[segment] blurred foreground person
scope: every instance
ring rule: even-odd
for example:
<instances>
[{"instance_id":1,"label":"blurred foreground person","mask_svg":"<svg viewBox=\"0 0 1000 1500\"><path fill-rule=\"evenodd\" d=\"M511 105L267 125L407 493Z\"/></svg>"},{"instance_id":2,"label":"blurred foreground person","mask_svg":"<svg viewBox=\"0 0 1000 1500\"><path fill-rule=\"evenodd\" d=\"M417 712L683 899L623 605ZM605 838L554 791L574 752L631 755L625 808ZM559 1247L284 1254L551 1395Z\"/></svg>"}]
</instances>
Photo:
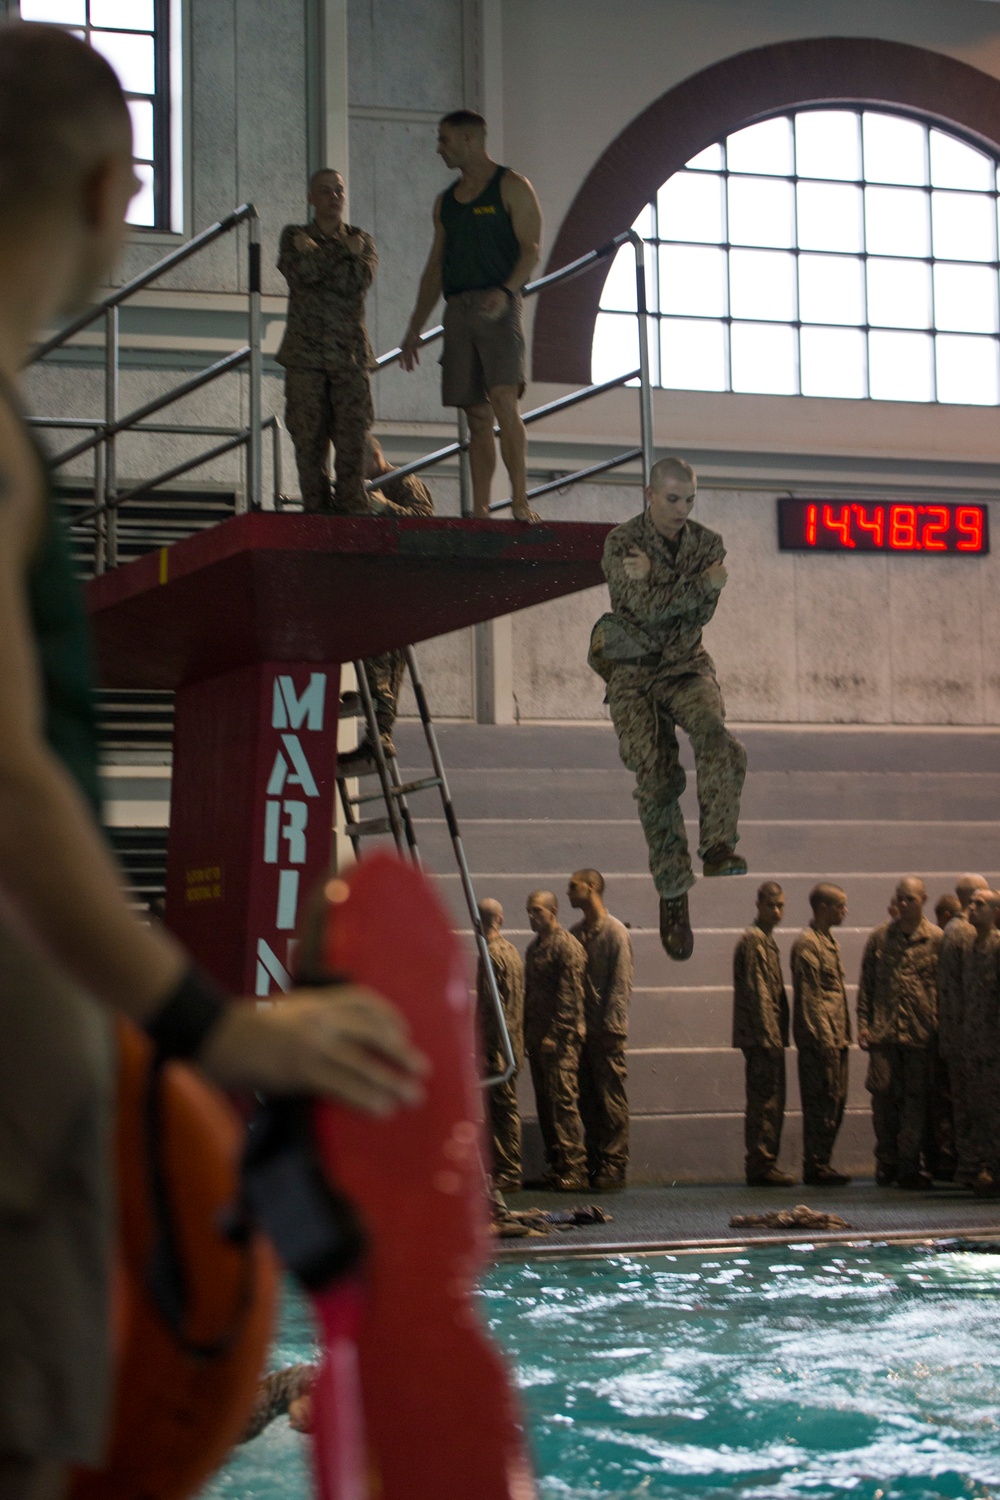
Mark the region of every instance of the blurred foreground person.
<instances>
[{"instance_id":1,"label":"blurred foreground person","mask_svg":"<svg viewBox=\"0 0 1000 1500\"><path fill-rule=\"evenodd\" d=\"M789 1008L778 947L772 933L783 917L785 902L782 886L770 880L759 887L755 922L741 934L733 955L733 1046L743 1050L745 1061L745 1176L749 1186L792 1186L796 1180L777 1167L784 1116L786 1092L785 1050L789 1042Z\"/></svg>"},{"instance_id":2,"label":"blurred foreground person","mask_svg":"<svg viewBox=\"0 0 1000 1500\"><path fill-rule=\"evenodd\" d=\"M927 897L923 881L909 876L898 883L893 901L898 916L875 929L868 938L862 961L857 1001L858 1043L869 1055L866 1087L871 1096L875 1134L876 1182L883 1187L892 1183L903 1189L929 1189L934 1181L924 1165L923 1154L931 1095L937 1023L937 967L942 934L922 913Z\"/></svg>"},{"instance_id":3,"label":"blurred foreground person","mask_svg":"<svg viewBox=\"0 0 1000 1500\"><path fill-rule=\"evenodd\" d=\"M961 1014L959 1042L965 1080L970 1169L975 1172L971 1186L978 1197L1000 1197L1000 991L1000 933L996 925L1000 907L1000 893L979 888L972 896L966 912L975 934L961 953Z\"/></svg>"},{"instance_id":4,"label":"blurred foreground person","mask_svg":"<svg viewBox=\"0 0 1000 1500\"><path fill-rule=\"evenodd\" d=\"M808 1185L844 1186L851 1178L831 1167L830 1159L846 1106L848 1086L848 1054L851 1030L840 949L832 930L842 924L847 911L846 895L840 887L823 882L812 889L809 899L813 914L811 924L796 938L791 957L794 1007L793 1034L798 1053L798 1067L803 1123L803 1181Z\"/></svg>"},{"instance_id":5,"label":"blurred foreground person","mask_svg":"<svg viewBox=\"0 0 1000 1500\"><path fill-rule=\"evenodd\" d=\"M295 993L265 1013L252 1003L229 1004L163 928L139 923L123 893L125 882L98 825L100 790L86 621L66 542L54 514L47 473L22 416L15 385L38 332L81 308L113 271L124 237L125 212L135 189L129 112L116 76L100 55L60 27L16 23L0 27L0 528L0 1115L0 1500L49 1500L60 1492L65 1464L100 1462L106 1439L110 1391L111 1120L114 1064L109 1012L118 1011L144 1027L163 1056L186 1059L223 1087L326 1094L379 1116L418 1098L421 1063L393 1009L364 989Z\"/></svg>"},{"instance_id":6,"label":"blurred foreground person","mask_svg":"<svg viewBox=\"0 0 1000 1500\"><path fill-rule=\"evenodd\" d=\"M990 890L984 877L969 874L961 877L955 886L960 909L951 919L943 933L938 962L937 987L938 1029L937 1050L946 1072L952 1122L955 1181L971 1187L979 1171L976 1149L971 1138L967 1097L968 1091L966 1060L963 1038L963 952L975 940L975 929L969 919L968 908L973 897L981 890Z\"/></svg>"}]
</instances>

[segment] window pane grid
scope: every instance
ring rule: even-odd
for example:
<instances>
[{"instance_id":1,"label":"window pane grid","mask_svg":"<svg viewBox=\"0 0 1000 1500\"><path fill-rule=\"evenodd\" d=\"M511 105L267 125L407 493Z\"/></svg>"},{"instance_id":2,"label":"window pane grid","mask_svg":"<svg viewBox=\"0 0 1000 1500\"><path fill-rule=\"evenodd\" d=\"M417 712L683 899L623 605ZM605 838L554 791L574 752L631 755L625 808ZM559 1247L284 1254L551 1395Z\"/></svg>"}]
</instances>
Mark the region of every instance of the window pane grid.
<instances>
[{"instance_id":1,"label":"window pane grid","mask_svg":"<svg viewBox=\"0 0 1000 1500\"><path fill-rule=\"evenodd\" d=\"M35 22L67 26L107 58L116 71L133 119L136 174L142 184L128 210L128 222L139 227L169 228L169 52L166 33L167 0L79 0L78 5L67 5L67 0L20 0L21 18Z\"/></svg>"},{"instance_id":2,"label":"window pane grid","mask_svg":"<svg viewBox=\"0 0 1000 1500\"><path fill-rule=\"evenodd\" d=\"M704 186L656 195L647 224L651 254L650 336L652 349L662 357L661 385L686 388L679 350L701 373L687 388L839 395L885 399L1000 405L1000 205L997 164L982 151L921 120L877 110L836 110L826 106L737 131L740 171L723 140L681 170ZM726 308L708 312L718 294L705 293L716 274L710 260L723 254ZM724 351L724 370L718 371L691 343L700 328L718 356ZM815 119L809 140L812 168L800 157L799 120ZM824 389L823 360L840 367L843 390ZM833 144L824 143L820 121L835 124ZM762 360L759 384L753 385L753 351ZM872 305L872 276L881 286L879 306ZM800 184L810 193L805 223ZM710 179L717 183L717 207L712 209ZM684 211L692 212L696 221L685 226ZM712 218L718 233L705 234ZM823 235L824 212L832 228ZM857 230L848 222L858 212Z\"/></svg>"}]
</instances>

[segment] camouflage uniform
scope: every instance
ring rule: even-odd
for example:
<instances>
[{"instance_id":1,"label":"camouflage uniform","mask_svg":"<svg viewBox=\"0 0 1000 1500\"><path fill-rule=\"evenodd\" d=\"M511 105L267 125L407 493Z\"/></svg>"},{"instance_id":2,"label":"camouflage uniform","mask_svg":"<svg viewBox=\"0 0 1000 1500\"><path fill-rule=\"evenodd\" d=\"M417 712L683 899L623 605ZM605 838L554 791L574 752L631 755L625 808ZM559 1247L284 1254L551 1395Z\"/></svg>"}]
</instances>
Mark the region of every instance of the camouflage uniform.
<instances>
[{"instance_id":1,"label":"camouflage uniform","mask_svg":"<svg viewBox=\"0 0 1000 1500\"><path fill-rule=\"evenodd\" d=\"M607 914L591 927L581 920L570 931L585 949L584 1010L586 1032L580 1057L579 1099L585 1139L589 1177L610 1177L624 1183L627 1173L629 1149L629 1111L626 1091L628 1012L633 980L633 954L629 930L615 918Z\"/></svg>"},{"instance_id":2,"label":"camouflage uniform","mask_svg":"<svg viewBox=\"0 0 1000 1500\"><path fill-rule=\"evenodd\" d=\"M962 968L963 950L975 940L975 930L963 912L955 916L945 927L940 948L937 977L938 1029L938 1051L946 1069L951 1104L956 1162L955 1175L960 1182L971 1184L978 1171L975 1149L970 1134L967 1101L966 1061L963 1041L962 1020L963 999Z\"/></svg>"},{"instance_id":3,"label":"camouflage uniform","mask_svg":"<svg viewBox=\"0 0 1000 1500\"><path fill-rule=\"evenodd\" d=\"M725 728L724 706L713 663L702 644L701 629L714 615L719 595L704 578L707 569L726 555L720 536L695 522L685 522L675 548L656 531L646 511L614 529L606 540L603 561L613 612L599 619L592 635L589 663L608 683L607 698L623 763L636 774L636 799L649 853L650 868L659 896L671 899L695 884L679 800L687 783L679 758L676 725L688 734L695 756L700 817L700 856L719 844L731 849L737 844L740 795L746 771L746 750ZM644 582L628 579L622 564L631 546L638 546L652 561L652 572Z\"/></svg>"},{"instance_id":4,"label":"camouflage uniform","mask_svg":"<svg viewBox=\"0 0 1000 1500\"><path fill-rule=\"evenodd\" d=\"M781 966L780 953L775 938L756 923L744 931L735 948L733 964L733 1046L743 1050L745 1061L746 1106L745 1113L745 1173L748 1183L763 1176L776 1166L780 1145L786 1094L785 1051L789 1038L789 1008Z\"/></svg>"},{"instance_id":5,"label":"camouflage uniform","mask_svg":"<svg viewBox=\"0 0 1000 1500\"><path fill-rule=\"evenodd\" d=\"M870 934L863 955L857 1001L858 1031L868 1033L869 1057L865 1088L871 1093L877 1167L887 1177L909 1178L920 1173L929 1112L937 1019L937 969L942 933L924 917L912 934L907 934L898 921L884 922Z\"/></svg>"},{"instance_id":6,"label":"camouflage uniform","mask_svg":"<svg viewBox=\"0 0 1000 1500\"><path fill-rule=\"evenodd\" d=\"M983 939L977 935L962 948L962 1045L964 1053L969 1142L976 1173L984 1167L1000 1182L1000 983L1000 931L992 928Z\"/></svg>"},{"instance_id":7,"label":"camouflage uniform","mask_svg":"<svg viewBox=\"0 0 1000 1500\"><path fill-rule=\"evenodd\" d=\"M521 1180L521 1122L518 1108L516 1078L524 1057L524 967L517 949L497 931L487 938L490 955L517 1068L509 1080L486 1089L487 1108L493 1143L493 1175L495 1188L502 1190L520 1187ZM477 1005L485 1076L492 1076L503 1072L507 1065L494 1005L480 958L477 971Z\"/></svg>"},{"instance_id":8,"label":"camouflage uniform","mask_svg":"<svg viewBox=\"0 0 1000 1500\"><path fill-rule=\"evenodd\" d=\"M798 1052L798 1071L803 1119L803 1162L805 1175L828 1165L846 1106L848 1082L848 1048L852 1037L839 945L835 938L810 926L801 932L792 949L791 966L793 989L793 1036Z\"/></svg>"},{"instance_id":9,"label":"camouflage uniform","mask_svg":"<svg viewBox=\"0 0 1000 1500\"><path fill-rule=\"evenodd\" d=\"M374 360L364 321L364 297L374 277L378 257L372 237L348 224L335 234L324 237L314 224L284 226L280 241L278 267L289 285L288 320L284 338L276 358L286 369L286 425L294 443L304 509L308 512L368 513L369 505L364 485L365 442L374 420L369 376ZM331 440L336 451L336 490L330 495L329 450ZM347 247L346 236L360 234L364 246L358 254ZM297 248L296 236L304 233L317 244L313 250Z\"/></svg>"},{"instance_id":10,"label":"camouflage uniform","mask_svg":"<svg viewBox=\"0 0 1000 1500\"><path fill-rule=\"evenodd\" d=\"M530 943L525 956L525 1047L530 1063L541 1132L549 1169L555 1177L582 1183L587 1179L586 1156L579 1106L579 1060L585 1030L584 1011L584 981L587 956L577 939L559 926L550 934L539 934Z\"/></svg>"},{"instance_id":11,"label":"camouflage uniform","mask_svg":"<svg viewBox=\"0 0 1000 1500\"><path fill-rule=\"evenodd\" d=\"M366 659L364 666L380 734L384 737L391 737L398 711L398 698L405 672L405 654L400 648ZM407 475L380 482L375 492L385 503L385 509L378 514L393 517L424 517L434 515L432 496L428 489L416 475Z\"/></svg>"},{"instance_id":12,"label":"camouflage uniform","mask_svg":"<svg viewBox=\"0 0 1000 1500\"><path fill-rule=\"evenodd\" d=\"M287 1414L290 1404L312 1391L319 1372L319 1365L305 1363L284 1368L266 1375L261 1381L253 1411L239 1440L242 1444L256 1437L278 1417Z\"/></svg>"}]
</instances>

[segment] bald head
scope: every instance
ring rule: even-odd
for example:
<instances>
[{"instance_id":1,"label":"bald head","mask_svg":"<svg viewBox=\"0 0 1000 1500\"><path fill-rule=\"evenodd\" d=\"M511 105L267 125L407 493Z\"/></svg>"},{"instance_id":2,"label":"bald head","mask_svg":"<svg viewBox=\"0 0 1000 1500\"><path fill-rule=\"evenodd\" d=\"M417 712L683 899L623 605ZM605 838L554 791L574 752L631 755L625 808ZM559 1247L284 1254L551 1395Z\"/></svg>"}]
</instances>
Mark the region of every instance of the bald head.
<instances>
[{"instance_id":1,"label":"bald head","mask_svg":"<svg viewBox=\"0 0 1000 1500\"><path fill-rule=\"evenodd\" d=\"M503 923L503 909L499 901L492 898L486 898L478 903L478 914L485 935L501 930Z\"/></svg>"},{"instance_id":2,"label":"bald head","mask_svg":"<svg viewBox=\"0 0 1000 1500\"><path fill-rule=\"evenodd\" d=\"M654 463L650 471L649 488L657 493L664 493L669 487L679 484L696 490L697 484L695 472L688 462L677 456L667 456Z\"/></svg>"},{"instance_id":3,"label":"bald head","mask_svg":"<svg viewBox=\"0 0 1000 1500\"><path fill-rule=\"evenodd\" d=\"M558 902L554 892L541 889L531 892L527 899L526 908L529 924L533 932L540 936L553 932L558 926Z\"/></svg>"},{"instance_id":4,"label":"bald head","mask_svg":"<svg viewBox=\"0 0 1000 1500\"><path fill-rule=\"evenodd\" d=\"M968 919L976 930L981 935L991 930L996 924L997 917L1000 912L1000 894L982 886L972 893L967 910Z\"/></svg>"},{"instance_id":5,"label":"bald head","mask_svg":"<svg viewBox=\"0 0 1000 1500\"><path fill-rule=\"evenodd\" d=\"M913 933L920 924L927 895L924 883L920 877L911 876L902 878L897 884L894 898L895 918L904 932Z\"/></svg>"},{"instance_id":6,"label":"bald head","mask_svg":"<svg viewBox=\"0 0 1000 1500\"><path fill-rule=\"evenodd\" d=\"M87 213L88 205L79 201L86 195L90 175L109 157L131 162L131 124L122 89L112 68L98 52L58 26L13 22L0 25L0 204L0 235L8 235L30 218L62 209Z\"/></svg>"},{"instance_id":7,"label":"bald head","mask_svg":"<svg viewBox=\"0 0 1000 1500\"><path fill-rule=\"evenodd\" d=\"M963 910L967 909L974 893L979 890L989 890L989 883L980 875L967 873L961 876L956 883L955 891Z\"/></svg>"}]
</instances>

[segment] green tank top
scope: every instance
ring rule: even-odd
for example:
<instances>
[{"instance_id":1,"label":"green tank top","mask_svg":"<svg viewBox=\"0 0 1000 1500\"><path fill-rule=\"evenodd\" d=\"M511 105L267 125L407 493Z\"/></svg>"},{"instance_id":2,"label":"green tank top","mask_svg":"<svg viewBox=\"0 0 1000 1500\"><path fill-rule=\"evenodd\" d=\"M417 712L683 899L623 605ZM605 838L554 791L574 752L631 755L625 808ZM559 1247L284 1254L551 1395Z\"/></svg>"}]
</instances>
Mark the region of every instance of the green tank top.
<instances>
[{"instance_id":1,"label":"green tank top","mask_svg":"<svg viewBox=\"0 0 1000 1500\"><path fill-rule=\"evenodd\" d=\"M27 589L30 617L44 695L44 733L51 748L65 764L96 813L100 814L102 798L98 769L98 739L93 692L93 675L89 634L82 591L74 571L67 538L52 498L47 463L29 428L26 434L37 456L44 483L45 518L42 536L28 570ZM0 391L23 424L24 417L13 393L0 380Z\"/></svg>"},{"instance_id":2,"label":"green tank top","mask_svg":"<svg viewBox=\"0 0 1000 1500\"><path fill-rule=\"evenodd\" d=\"M442 271L442 288L445 298L470 290L483 290L501 285L509 276L520 256L520 249L509 214L502 201L501 184L506 168L499 165L483 192L469 204L456 201L454 185L443 194L439 212L445 238Z\"/></svg>"}]
</instances>

